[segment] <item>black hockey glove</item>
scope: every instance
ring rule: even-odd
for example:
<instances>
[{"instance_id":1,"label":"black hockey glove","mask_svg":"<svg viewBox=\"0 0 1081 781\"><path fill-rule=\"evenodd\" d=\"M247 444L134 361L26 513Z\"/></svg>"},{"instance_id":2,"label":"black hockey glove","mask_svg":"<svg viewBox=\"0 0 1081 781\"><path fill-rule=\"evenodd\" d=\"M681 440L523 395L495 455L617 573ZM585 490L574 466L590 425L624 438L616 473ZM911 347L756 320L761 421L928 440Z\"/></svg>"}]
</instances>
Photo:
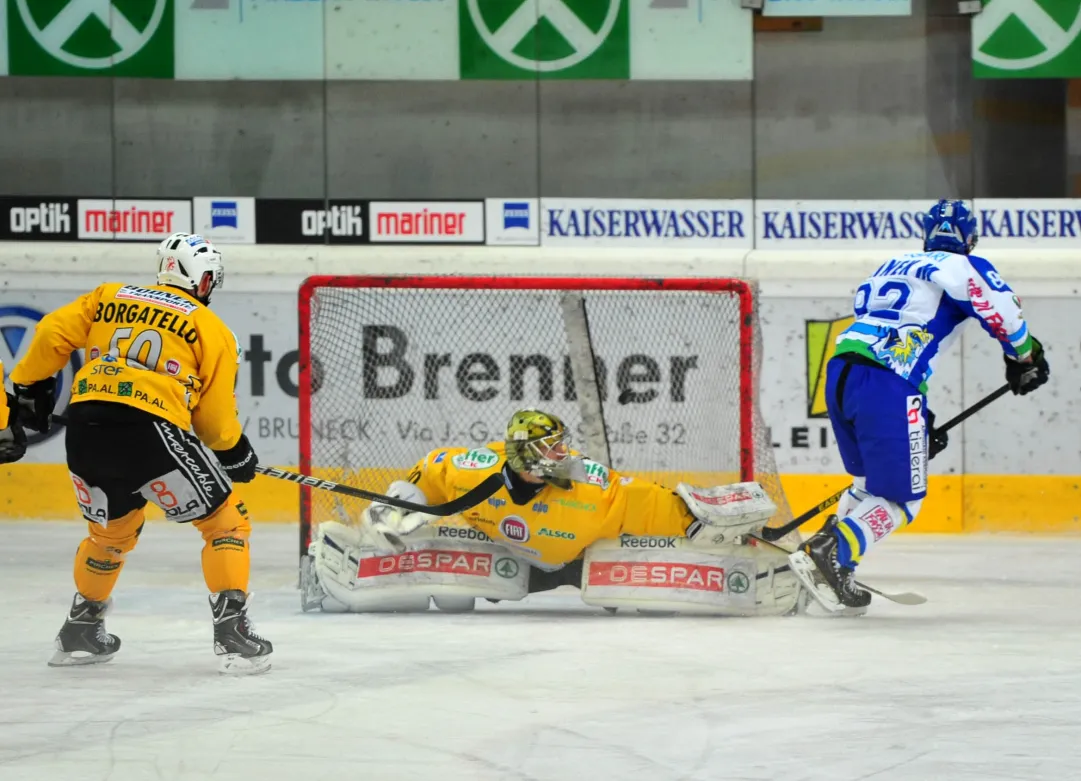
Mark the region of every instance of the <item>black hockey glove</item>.
<instances>
[{"instance_id":1,"label":"black hockey glove","mask_svg":"<svg viewBox=\"0 0 1081 781\"><path fill-rule=\"evenodd\" d=\"M1021 362L1004 355L1006 366L1006 379L1014 395L1026 395L1047 382L1049 378L1049 366L1041 343L1033 337L1033 346L1030 363Z\"/></svg>"},{"instance_id":2,"label":"black hockey glove","mask_svg":"<svg viewBox=\"0 0 1081 781\"><path fill-rule=\"evenodd\" d=\"M255 470L258 463L258 459L246 436L242 434L237 444L228 450L220 451L214 451L224 471L233 482L240 483L251 482L257 474Z\"/></svg>"},{"instance_id":3,"label":"black hockey glove","mask_svg":"<svg viewBox=\"0 0 1081 781\"><path fill-rule=\"evenodd\" d=\"M7 398L10 414L8 427L0 430L0 464L12 463L18 461L25 455L27 447L27 439L24 431L18 420L18 410L15 397L7 393Z\"/></svg>"},{"instance_id":4,"label":"black hockey glove","mask_svg":"<svg viewBox=\"0 0 1081 781\"><path fill-rule=\"evenodd\" d=\"M13 384L14 395L16 402L13 406L18 408L19 421L23 427L40 433L47 433L51 427L51 418L56 402L56 377L51 377L28 385Z\"/></svg>"},{"instance_id":5,"label":"black hockey glove","mask_svg":"<svg viewBox=\"0 0 1081 781\"><path fill-rule=\"evenodd\" d=\"M939 453L946 449L949 441L948 432L944 431L937 431L934 426L935 416L931 409L926 409L926 413L928 433L929 452L928 456L929 460L932 459Z\"/></svg>"}]
</instances>

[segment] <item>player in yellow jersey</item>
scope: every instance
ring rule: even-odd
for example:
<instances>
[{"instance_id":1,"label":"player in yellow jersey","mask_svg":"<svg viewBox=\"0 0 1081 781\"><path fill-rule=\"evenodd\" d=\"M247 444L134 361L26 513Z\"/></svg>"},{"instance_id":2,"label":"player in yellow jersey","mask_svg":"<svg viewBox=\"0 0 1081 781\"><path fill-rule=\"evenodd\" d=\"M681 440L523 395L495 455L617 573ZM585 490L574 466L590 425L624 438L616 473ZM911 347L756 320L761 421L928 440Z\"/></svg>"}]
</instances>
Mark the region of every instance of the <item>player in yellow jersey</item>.
<instances>
[{"instance_id":1,"label":"player in yellow jersey","mask_svg":"<svg viewBox=\"0 0 1081 781\"><path fill-rule=\"evenodd\" d=\"M270 668L271 643L256 634L247 617L250 525L244 505L233 495L232 482L252 481L258 460L239 422L235 394L240 352L236 337L208 306L213 292L224 283L221 253L202 237L176 232L158 246L157 285L106 283L46 316L38 325L28 351L10 375L27 426L46 432L55 396L53 378L75 350L86 349L86 361L74 378L66 435L67 462L77 501L90 530L75 554L74 575L77 593L56 642L57 651L49 665L60 666L108 661L119 649L120 639L104 631L104 617L127 554L134 549L143 528L147 501L159 506L170 521L193 524L203 536L202 568L213 616L215 652L220 656L222 673L262 672Z\"/></svg>"},{"instance_id":2,"label":"player in yellow jersey","mask_svg":"<svg viewBox=\"0 0 1081 781\"><path fill-rule=\"evenodd\" d=\"M318 525L302 574L303 606L328 610L424 609L431 595L443 609L470 609L474 598L511 599L565 585L579 586L589 604L647 606L659 601L670 607L691 592L708 592L691 598L695 611L738 614L780 614L794 609L799 589L782 555L741 544L743 536L760 530L777 508L756 482L702 489L680 483L674 491L652 482L623 475L570 451L565 424L553 414L527 408L512 415L505 440L478 449L458 448L434 450L414 466L407 481L394 481L387 495L417 504L440 504L458 498L493 473L501 473L505 485L484 502L462 513L463 524L448 525L420 512L409 514L388 505L374 505L365 511L358 529L331 521ZM759 574L780 567L782 577L770 580L770 591L757 589Z\"/></svg>"},{"instance_id":3,"label":"player in yellow jersey","mask_svg":"<svg viewBox=\"0 0 1081 781\"><path fill-rule=\"evenodd\" d=\"M18 408L14 397L0 390L0 464L11 463L19 460L25 455L27 444L26 435L18 419ZM0 362L0 378L3 378L3 364Z\"/></svg>"}]
</instances>

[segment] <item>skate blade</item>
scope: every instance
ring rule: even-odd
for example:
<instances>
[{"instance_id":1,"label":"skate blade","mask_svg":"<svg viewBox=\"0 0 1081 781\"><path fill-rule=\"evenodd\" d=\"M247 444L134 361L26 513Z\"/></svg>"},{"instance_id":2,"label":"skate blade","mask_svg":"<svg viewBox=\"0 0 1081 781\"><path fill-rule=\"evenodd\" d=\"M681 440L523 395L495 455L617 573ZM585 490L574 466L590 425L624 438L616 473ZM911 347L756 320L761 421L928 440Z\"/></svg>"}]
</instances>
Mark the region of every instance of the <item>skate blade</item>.
<instances>
[{"instance_id":1,"label":"skate blade","mask_svg":"<svg viewBox=\"0 0 1081 781\"><path fill-rule=\"evenodd\" d=\"M107 654L90 654L86 652L66 652L57 650L48 662L48 666L53 667L68 667L104 663L109 661L115 656L115 652Z\"/></svg>"},{"instance_id":2,"label":"skate blade","mask_svg":"<svg viewBox=\"0 0 1081 781\"><path fill-rule=\"evenodd\" d=\"M254 657L244 657L238 654L227 654L220 657L219 666L219 673L230 675L256 675L268 672L271 668L271 654Z\"/></svg>"},{"instance_id":3,"label":"skate blade","mask_svg":"<svg viewBox=\"0 0 1081 781\"><path fill-rule=\"evenodd\" d=\"M844 610L846 606L841 603L829 583L824 580L811 557L802 550L798 550L787 557L792 571L820 606L831 613L838 613Z\"/></svg>"}]
</instances>

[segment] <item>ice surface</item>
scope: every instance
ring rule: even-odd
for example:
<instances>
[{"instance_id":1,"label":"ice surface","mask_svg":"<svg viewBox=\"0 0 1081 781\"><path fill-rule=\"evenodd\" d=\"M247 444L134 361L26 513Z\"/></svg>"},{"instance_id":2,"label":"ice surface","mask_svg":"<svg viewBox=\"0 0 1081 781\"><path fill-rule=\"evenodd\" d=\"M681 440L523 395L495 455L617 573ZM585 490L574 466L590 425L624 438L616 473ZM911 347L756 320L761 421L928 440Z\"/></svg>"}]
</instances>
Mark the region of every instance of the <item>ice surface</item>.
<instances>
[{"instance_id":1,"label":"ice surface","mask_svg":"<svg viewBox=\"0 0 1081 781\"><path fill-rule=\"evenodd\" d=\"M253 619L276 646L273 671L262 677L224 678L217 673L195 529L158 523L148 525L120 580L108 628L123 638L123 650L107 665L53 670L45 665L73 591L69 563L85 527L61 523L3 523L6 541L0 560L4 631L0 643L0 781L276 781L511 780L519 781L759 779L846 781L989 781L1081 778L1081 621L1078 616L1081 540L898 536L877 549L860 576L888 590L921 590L931 601L917 608L876 602L866 618L707 619L612 616L582 607L573 592L537 595L518 605L487 606L470 615L303 615L295 587L295 529L257 526L253 540Z\"/></svg>"}]
</instances>

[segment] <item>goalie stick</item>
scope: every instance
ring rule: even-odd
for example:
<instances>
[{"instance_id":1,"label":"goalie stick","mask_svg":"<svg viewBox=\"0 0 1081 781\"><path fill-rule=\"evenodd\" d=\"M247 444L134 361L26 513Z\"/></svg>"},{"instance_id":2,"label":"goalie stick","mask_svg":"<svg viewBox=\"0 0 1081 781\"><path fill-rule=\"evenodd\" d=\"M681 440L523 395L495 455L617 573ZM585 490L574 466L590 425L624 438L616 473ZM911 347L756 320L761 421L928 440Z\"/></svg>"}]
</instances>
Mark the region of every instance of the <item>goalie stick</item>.
<instances>
[{"instance_id":1,"label":"goalie stick","mask_svg":"<svg viewBox=\"0 0 1081 781\"><path fill-rule=\"evenodd\" d=\"M408 511L443 517L455 515L481 503L496 493L505 483L501 472L492 474L479 484L458 498L442 504L432 505L422 505L337 483L312 476L261 465L255 468L258 473L297 484L400 508Z\"/></svg>"},{"instance_id":2,"label":"goalie stick","mask_svg":"<svg viewBox=\"0 0 1081 781\"><path fill-rule=\"evenodd\" d=\"M762 531L761 539L765 542L774 543L812 519L838 502L842 497L852 486L850 485L830 496L796 518L779 527L765 527ZM941 432L948 431L1010 391L1010 384L1005 384L942 425L934 430Z\"/></svg>"},{"instance_id":3,"label":"goalie stick","mask_svg":"<svg viewBox=\"0 0 1081 781\"><path fill-rule=\"evenodd\" d=\"M442 517L456 515L481 503L493 495L505 484L501 473L492 474L479 484L458 498L446 503L435 505L423 505L318 478L313 476L266 466L258 465L254 468L257 473L314 488L396 507L413 512L417 512ZM63 424L68 423L65 415L51 415L52 422Z\"/></svg>"}]
</instances>

